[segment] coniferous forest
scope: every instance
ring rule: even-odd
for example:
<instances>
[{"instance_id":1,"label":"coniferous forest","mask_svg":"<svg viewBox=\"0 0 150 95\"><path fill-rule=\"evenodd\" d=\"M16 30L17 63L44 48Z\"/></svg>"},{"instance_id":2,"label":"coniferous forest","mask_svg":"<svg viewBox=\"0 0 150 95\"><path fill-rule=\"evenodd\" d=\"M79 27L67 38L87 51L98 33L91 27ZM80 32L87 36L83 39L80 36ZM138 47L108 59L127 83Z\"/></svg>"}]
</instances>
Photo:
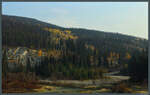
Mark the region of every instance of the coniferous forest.
<instances>
[{"instance_id":1,"label":"coniferous forest","mask_svg":"<svg viewBox=\"0 0 150 95\"><path fill-rule=\"evenodd\" d=\"M124 76L128 76L131 78L123 83L121 82L110 89L113 89L109 92L121 92L119 93L128 92L132 92L126 84L134 84L143 85L147 84L148 80L148 40L141 38L131 36L118 33L115 33L93 30L77 28L66 28L51 24L36 20L31 18L21 17L14 16L2 15L2 33L3 55L2 62L3 82L3 92L14 92L13 86L11 81L16 80L13 85L17 85L17 82L24 81L25 84L19 84L26 88L34 88L32 84L34 83L35 88L41 88L35 85L37 83L43 83L43 80L50 80L55 81L60 80L98 80L110 78L110 77L106 75L112 72L118 72L117 74ZM51 85L61 86L58 82L53 82L49 84ZM76 87L76 86L69 84L63 84L63 86ZM31 90L25 90L22 92L27 92ZM18 81L14 76L18 76ZM96 85L95 81L91 82ZM10 91L6 91L9 87Z\"/></svg>"}]
</instances>

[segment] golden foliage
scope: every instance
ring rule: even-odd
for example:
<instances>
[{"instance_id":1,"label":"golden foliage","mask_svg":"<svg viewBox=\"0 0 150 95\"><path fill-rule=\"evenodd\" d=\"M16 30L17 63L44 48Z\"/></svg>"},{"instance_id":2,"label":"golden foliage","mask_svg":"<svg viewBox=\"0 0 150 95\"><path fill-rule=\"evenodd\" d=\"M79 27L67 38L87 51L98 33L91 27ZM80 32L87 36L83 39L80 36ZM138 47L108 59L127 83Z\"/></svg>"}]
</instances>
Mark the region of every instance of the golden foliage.
<instances>
[{"instance_id":1,"label":"golden foliage","mask_svg":"<svg viewBox=\"0 0 150 95\"><path fill-rule=\"evenodd\" d=\"M60 40L67 40L72 39L70 40L75 40L79 37L72 35L70 30L64 30L64 31L57 29L47 28L45 28L43 29L52 33L50 38L51 38L53 43L57 45L58 43L59 45Z\"/></svg>"},{"instance_id":2,"label":"golden foliage","mask_svg":"<svg viewBox=\"0 0 150 95\"><path fill-rule=\"evenodd\" d=\"M38 56L42 56L42 50L39 50L38 52Z\"/></svg>"},{"instance_id":3,"label":"golden foliage","mask_svg":"<svg viewBox=\"0 0 150 95\"><path fill-rule=\"evenodd\" d=\"M107 58L108 63L110 63L113 62L111 63L118 62L119 56L119 54L114 52L110 52L110 54Z\"/></svg>"},{"instance_id":4,"label":"golden foliage","mask_svg":"<svg viewBox=\"0 0 150 95\"><path fill-rule=\"evenodd\" d=\"M44 28L45 30L51 32L53 36L57 37L64 40L73 39L74 40L78 38L77 36L72 35L70 30L66 30L62 31L58 29L46 28Z\"/></svg>"},{"instance_id":5,"label":"golden foliage","mask_svg":"<svg viewBox=\"0 0 150 95\"><path fill-rule=\"evenodd\" d=\"M91 49L93 52L95 49L96 48L92 45L89 45L85 44L85 46L87 49Z\"/></svg>"},{"instance_id":6,"label":"golden foliage","mask_svg":"<svg viewBox=\"0 0 150 95\"><path fill-rule=\"evenodd\" d=\"M128 61L131 57L132 56L128 53L126 53L125 59L128 59Z\"/></svg>"},{"instance_id":7,"label":"golden foliage","mask_svg":"<svg viewBox=\"0 0 150 95\"><path fill-rule=\"evenodd\" d=\"M48 52L48 56L54 57L55 58L59 58L61 55L62 54L60 50L49 50Z\"/></svg>"},{"instance_id":8,"label":"golden foliage","mask_svg":"<svg viewBox=\"0 0 150 95\"><path fill-rule=\"evenodd\" d=\"M71 32L70 30L65 30L64 32L68 34L72 33Z\"/></svg>"}]
</instances>

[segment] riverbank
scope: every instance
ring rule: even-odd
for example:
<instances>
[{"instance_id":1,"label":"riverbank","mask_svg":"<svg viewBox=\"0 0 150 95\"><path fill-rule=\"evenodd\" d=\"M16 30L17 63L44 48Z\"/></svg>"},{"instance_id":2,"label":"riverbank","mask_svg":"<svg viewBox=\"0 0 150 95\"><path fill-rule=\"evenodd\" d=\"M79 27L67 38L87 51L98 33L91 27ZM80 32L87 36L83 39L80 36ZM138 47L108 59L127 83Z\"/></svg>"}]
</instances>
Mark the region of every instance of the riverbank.
<instances>
[{"instance_id":1,"label":"riverbank","mask_svg":"<svg viewBox=\"0 0 150 95\"><path fill-rule=\"evenodd\" d=\"M60 80L56 82L52 81L48 83L46 82L44 83L43 81L42 86L40 89L35 89L35 92L46 93L74 93L148 93L147 87L146 86L136 85L128 86L131 85L126 82L125 81L113 83L105 83L104 85L104 83L100 85L96 84L90 84L91 80L80 81L78 80ZM97 81L98 83L98 80ZM87 83L89 84L86 84Z\"/></svg>"},{"instance_id":2,"label":"riverbank","mask_svg":"<svg viewBox=\"0 0 150 95\"><path fill-rule=\"evenodd\" d=\"M23 80L17 79L19 80L11 80L14 78L12 78L8 80L3 80L3 92L6 93L43 93L148 93L148 90L146 85L135 84L131 84L127 81L131 78L128 76L115 75L111 73L112 74L106 74L104 78L95 80L52 80L48 79L40 80L36 80L32 81L26 78ZM21 75L20 78L22 78ZM19 76L18 77L19 79Z\"/></svg>"}]
</instances>

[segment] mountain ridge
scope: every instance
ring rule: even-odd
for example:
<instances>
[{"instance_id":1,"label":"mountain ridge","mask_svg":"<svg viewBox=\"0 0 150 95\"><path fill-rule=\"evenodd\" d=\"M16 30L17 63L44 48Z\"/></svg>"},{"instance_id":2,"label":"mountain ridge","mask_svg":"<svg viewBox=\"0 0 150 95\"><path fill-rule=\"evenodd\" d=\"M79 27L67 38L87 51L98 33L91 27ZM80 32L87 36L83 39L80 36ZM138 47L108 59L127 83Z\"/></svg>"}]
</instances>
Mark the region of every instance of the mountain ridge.
<instances>
[{"instance_id":1,"label":"mountain ridge","mask_svg":"<svg viewBox=\"0 0 150 95\"><path fill-rule=\"evenodd\" d=\"M66 28L60 27L56 25L46 23L35 19L23 17L14 16L2 15L2 34L4 39L3 40L3 45L12 46L35 47L33 48L45 48L49 47L49 44L51 32L50 31L46 31L45 28L57 29L60 31L64 31L68 30L71 31L71 35L79 36L78 37L76 44L81 48L86 44L92 45L99 49L99 50L106 49L108 49L105 51L113 51L120 52L117 50L123 50L122 48L130 52L134 51L135 50L140 50L146 48L148 45L148 40L122 34L116 33L111 33L95 30L91 30L79 28Z\"/></svg>"},{"instance_id":2,"label":"mountain ridge","mask_svg":"<svg viewBox=\"0 0 150 95\"><path fill-rule=\"evenodd\" d=\"M41 22L40 24L46 27L52 27L53 28L65 30L65 29L74 30L74 29L78 30L82 30L87 31L85 30L91 31L100 32L108 34L110 33L113 34L121 35L125 36L132 37L144 40L148 40L145 38L139 37L131 35L120 33L116 33L108 31L107 32L105 31L97 30L95 29L81 28L72 27L68 28L54 24L53 24L46 22L33 18L20 16L10 15L2 15L2 19L3 17L7 18L5 17L10 18L18 18L18 20L26 20L30 22L38 23Z\"/></svg>"}]
</instances>

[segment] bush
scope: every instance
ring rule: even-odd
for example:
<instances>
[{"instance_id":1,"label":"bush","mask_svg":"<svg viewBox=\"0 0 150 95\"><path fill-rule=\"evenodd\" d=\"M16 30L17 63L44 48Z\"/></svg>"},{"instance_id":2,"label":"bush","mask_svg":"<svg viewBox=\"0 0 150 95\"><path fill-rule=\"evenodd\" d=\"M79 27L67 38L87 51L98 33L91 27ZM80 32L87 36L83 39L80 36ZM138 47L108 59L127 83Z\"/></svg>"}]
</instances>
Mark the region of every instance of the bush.
<instances>
[{"instance_id":1,"label":"bush","mask_svg":"<svg viewBox=\"0 0 150 95\"><path fill-rule=\"evenodd\" d=\"M11 93L15 92L15 93L19 92L17 93L22 92L30 92L31 90L31 93L33 89L40 88L39 84L38 86L38 81L34 75L35 75L34 73L30 73L26 74L22 73L8 73L6 78L4 77L2 77L2 92L5 93Z\"/></svg>"},{"instance_id":2,"label":"bush","mask_svg":"<svg viewBox=\"0 0 150 95\"><path fill-rule=\"evenodd\" d=\"M127 84L123 83L121 83L117 85L112 88L112 92L119 93L131 93L132 91L133 90L129 88Z\"/></svg>"}]
</instances>

